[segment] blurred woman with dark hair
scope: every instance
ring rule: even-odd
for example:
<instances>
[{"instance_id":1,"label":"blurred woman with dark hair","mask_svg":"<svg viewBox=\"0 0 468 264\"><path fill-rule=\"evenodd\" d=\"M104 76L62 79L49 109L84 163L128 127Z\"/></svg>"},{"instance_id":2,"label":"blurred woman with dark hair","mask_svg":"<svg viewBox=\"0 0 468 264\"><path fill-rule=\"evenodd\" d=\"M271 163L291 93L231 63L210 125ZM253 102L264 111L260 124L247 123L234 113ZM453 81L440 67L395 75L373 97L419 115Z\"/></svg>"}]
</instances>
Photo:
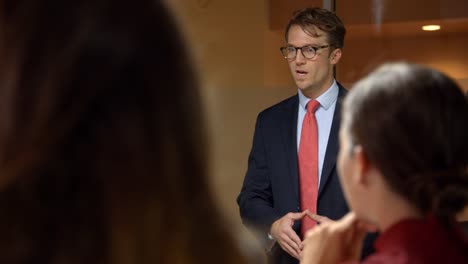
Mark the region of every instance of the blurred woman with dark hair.
<instances>
[{"instance_id":1,"label":"blurred woman with dark hair","mask_svg":"<svg viewBox=\"0 0 468 264\"><path fill-rule=\"evenodd\" d=\"M338 163L341 181L352 212L336 223L324 224L308 233L302 263L353 263L359 260L359 251L365 231L374 228L382 233L375 243L376 253L365 259L365 263L468 263L468 241L455 220L456 214L460 212L468 202L468 141L466 135L468 128L468 103L461 90L450 78L434 70L415 65L399 63L384 65L356 84L345 99L340 137L340 153Z\"/></svg>"},{"instance_id":2,"label":"blurred woman with dark hair","mask_svg":"<svg viewBox=\"0 0 468 264\"><path fill-rule=\"evenodd\" d=\"M177 29L167 10L159 1L149 0L122 1L118 0L67 1L57 0L3 0L1 9L0 90L0 263L243 263L244 259L226 227L215 205L206 176L203 129L198 91L188 54Z\"/></svg>"}]
</instances>

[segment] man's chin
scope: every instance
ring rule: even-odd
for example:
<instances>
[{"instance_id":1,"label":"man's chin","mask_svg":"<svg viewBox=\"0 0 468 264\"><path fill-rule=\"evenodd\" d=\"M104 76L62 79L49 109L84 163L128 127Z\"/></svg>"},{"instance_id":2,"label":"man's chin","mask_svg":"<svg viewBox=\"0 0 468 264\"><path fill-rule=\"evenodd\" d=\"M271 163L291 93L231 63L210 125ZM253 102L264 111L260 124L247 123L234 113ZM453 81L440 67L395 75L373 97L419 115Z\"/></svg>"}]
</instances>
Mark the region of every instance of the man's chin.
<instances>
[{"instance_id":1,"label":"man's chin","mask_svg":"<svg viewBox=\"0 0 468 264\"><path fill-rule=\"evenodd\" d=\"M305 82L304 80L299 80L295 79L294 81L296 86L297 87L302 90L303 89L306 87Z\"/></svg>"},{"instance_id":2,"label":"man's chin","mask_svg":"<svg viewBox=\"0 0 468 264\"><path fill-rule=\"evenodd\" d=\"M304 85L306 84L302 82L300 83L296 82L296 87L303 92L304 92L311 89L309 88L311 87Z\"/></svg>"}]
</instances>

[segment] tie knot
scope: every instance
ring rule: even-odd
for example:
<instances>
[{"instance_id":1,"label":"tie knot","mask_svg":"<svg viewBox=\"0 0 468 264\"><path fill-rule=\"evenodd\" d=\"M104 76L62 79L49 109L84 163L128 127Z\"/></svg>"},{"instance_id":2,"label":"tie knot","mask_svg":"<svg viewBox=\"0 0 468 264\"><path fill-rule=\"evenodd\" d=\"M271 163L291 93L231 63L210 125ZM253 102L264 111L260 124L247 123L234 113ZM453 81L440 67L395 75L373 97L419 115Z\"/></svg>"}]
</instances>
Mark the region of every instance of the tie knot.
<instances>
[{"instance_id":1,"label":"tie knot","mask_svg":"<svg viewBox=\"0 0 468 264\"><path fill-rule=\"evenodd\" d=\"M316 100L312 100L310 101L309 101L306 107L307 108L307 112L312 113L313 115L320 105L320 103Z\"/></svg>"}]
</instances>

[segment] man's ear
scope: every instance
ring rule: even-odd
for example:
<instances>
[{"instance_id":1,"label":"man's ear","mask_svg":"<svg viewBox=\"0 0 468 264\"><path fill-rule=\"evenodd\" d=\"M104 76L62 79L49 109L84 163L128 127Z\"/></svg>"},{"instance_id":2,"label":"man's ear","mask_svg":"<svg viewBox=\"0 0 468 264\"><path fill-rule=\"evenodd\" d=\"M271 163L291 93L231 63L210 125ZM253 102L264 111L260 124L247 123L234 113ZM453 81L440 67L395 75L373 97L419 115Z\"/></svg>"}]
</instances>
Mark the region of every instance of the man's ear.
<instances>
[{"instance_id":1,"label":"man's ear","mask_svg":"<svg viewBox=\"0 0 468 264\"><path fill-rule=\"evenodd\" d=\"M353 149L354 154L357 165L356 181L356 183L361 184L367 185L369 182L368 183L368 178L371 167L371 165L368 158L366 153L362 147L363 146L355 146Z\"/></svg>"},{"instance_id":2,"label":"man's ear","mask_svg":"<svg viewBox=\"0 0 468 264\"><path fill-rule=\"evenodd\" d=\"M340 59L342 54L342 50L340 48L336 48L338 49L333 50L330 57L330 62L333 66L334 65L338 63Z\"/></svg>"}]
</instances>

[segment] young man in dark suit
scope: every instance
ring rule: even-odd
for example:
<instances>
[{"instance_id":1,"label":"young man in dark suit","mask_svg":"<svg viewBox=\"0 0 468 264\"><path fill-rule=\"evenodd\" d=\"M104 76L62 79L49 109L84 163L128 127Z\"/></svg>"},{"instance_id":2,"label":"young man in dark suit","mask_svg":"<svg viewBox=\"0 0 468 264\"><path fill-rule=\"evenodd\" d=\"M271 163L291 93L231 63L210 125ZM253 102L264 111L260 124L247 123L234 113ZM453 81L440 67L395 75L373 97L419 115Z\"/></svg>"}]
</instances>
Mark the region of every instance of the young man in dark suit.
<instances>
[{"instance_id":1,"label":"young man in dark suit","mask_svg":"<svg viewBox=\"0 0 468 264\"><path fill-rule=\"evenodd\" d=\"M244 224L259 233L269 253L271 263L297 263L301 256L303 234L317 223L339 219L349 211L344 198L335 167L338 150L338 135L340 120L340 104L347 91L334 79L334 67L341 59L345 32L344 24L333 12L318 8L308 8L295 12L285 31L286 45L280 49L287 62L298 90L297 94L263 111L258 115L251 152L249 156L248 168L241 191L237 199Z\"/></svg>"}]
</instances>

